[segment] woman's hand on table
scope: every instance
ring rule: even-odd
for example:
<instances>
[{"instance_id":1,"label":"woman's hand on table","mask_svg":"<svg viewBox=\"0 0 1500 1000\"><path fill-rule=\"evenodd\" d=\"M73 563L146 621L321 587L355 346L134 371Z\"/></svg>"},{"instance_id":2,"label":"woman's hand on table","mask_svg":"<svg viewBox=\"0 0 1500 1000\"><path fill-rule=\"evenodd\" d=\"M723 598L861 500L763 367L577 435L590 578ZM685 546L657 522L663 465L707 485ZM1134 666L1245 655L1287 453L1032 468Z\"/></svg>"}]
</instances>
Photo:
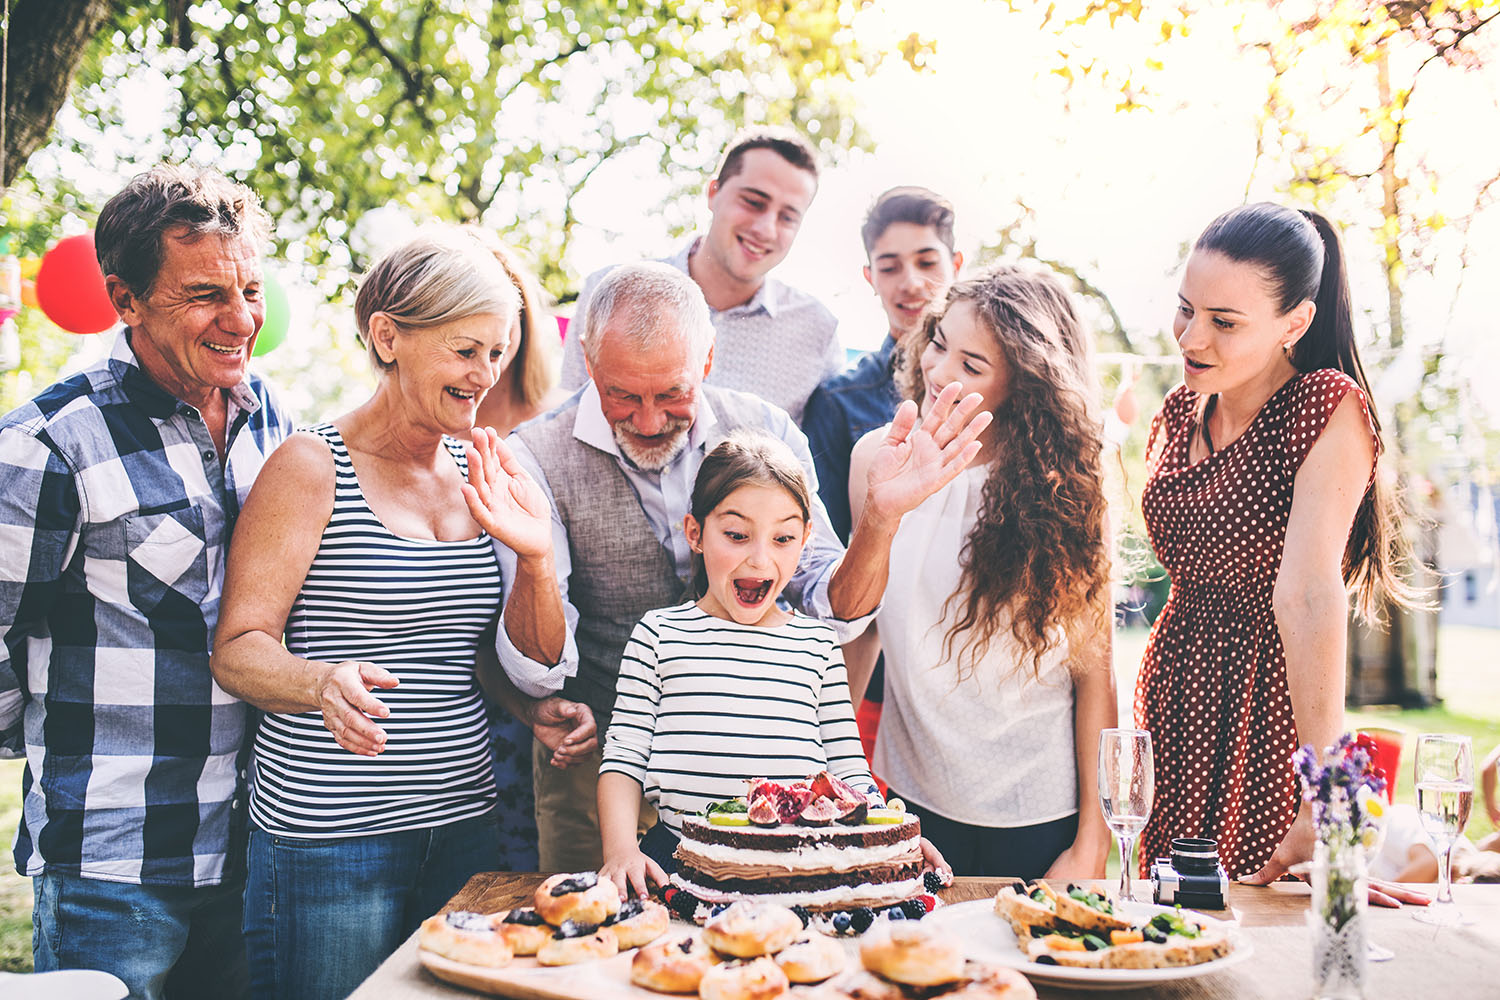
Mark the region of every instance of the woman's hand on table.
<instances>
[{"instance_id":1,"label":"woman's hand on table","mask_svg":"<svg viewBox=\"0 0 1500 1000\"><path fill-rule=\"evenodd\" d=\"M387 718L390 713L388 707L370 693L375 688L389 689L398 686L399 680L388 671L372 663L361 661L345 661L332 665L323 665L324 669L318 672L314 693L323 717L323 724L334 736L339 745L356 754L367 756L376 756L385 749L386 733L372 718Z\"/></svg>"},{"instance_id":2,"label":"woman's hand on table","mask_svg":"<svg viewBox=\"0 0 1500 1000\"><path fill-rule=\"evenodd\" d=\"M565 768L578 764L598 746L597 727L591 711L586 705L556 696L552 696L535 701L529 709L528 722L536 738L552 752L551 763L553 767Z\"/></svg>"},{"instance_id":3,"label":"woman's hand on table","mask_svg":"<svg viewBox=\"0 0 1500 1000\"><path fill-rule=\"evenodd\" d=\"M1087 879L1101 879L1106 877L1106 864L1110 846L1105 842L1102 848L1075 840L1072 844L1058 856L1044 874L1044 878L1049 880L1072 881Z\"/></svg>"},{"instance_id":4,"label":"woman's hand on table","mask_svg":"<svg viewBox=\"0 0 1500 1000\"><path fill-rule=\"evenodd\" d=\"M473 444L466 448L469 481L460 487L471 514L485 532L514 551L519 559L533 559L549 555L552 547L551 507L542 489L518 462L496 432L487 427L475 427L472 432Z\"/></svg>"},{"instance_id":5,"label":"woman's hand on table","mask_svg":"<svg viewBox=\"0 0 1500 1000\"><path fill-rule=\"evenodd\" d=\"M643 899L648 896L651 882L663 886L667 885L668 877L659 865L635 846L606 855L599 872L600 878L613 880L620 891L623 900L635 896Z\"/></svg>"},{"instance_id":6,"label":"woman's hand on table","mask_svg":"<svg viewBox=\"0 0 1500 1000\"><path fill-rule=\"evenodd\" d=\"M1251 885L1267 885L1290 873L1295 866L1304 865L1312 861L1316 838L1309 806L1304 803L1293 825L1273 854L1271 859L1260 871L1242 877L1237 881ZM1431 901L1428 895L1396 884L1374 879L1369 879L1368 899L1371 904L1386 907L1398 907L1403 904L1426 905Z\"/></svg>"}]
</instances>

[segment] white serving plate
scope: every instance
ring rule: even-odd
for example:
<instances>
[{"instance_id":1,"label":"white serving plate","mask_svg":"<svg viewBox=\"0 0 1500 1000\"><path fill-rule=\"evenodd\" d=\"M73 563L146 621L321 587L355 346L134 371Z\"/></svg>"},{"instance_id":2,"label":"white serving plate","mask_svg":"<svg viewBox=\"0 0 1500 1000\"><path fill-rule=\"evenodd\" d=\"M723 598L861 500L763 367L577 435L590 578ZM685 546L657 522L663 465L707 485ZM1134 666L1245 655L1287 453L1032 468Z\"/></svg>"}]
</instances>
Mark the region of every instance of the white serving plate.
<instances>
[{"instance_id":1,"label":"white serving plate","mask_svg":"<svg viewBox=\"0 0 1500 1000\"><path fill-rule=\"evenodd\" d=\"M1209 975L1238 964L1250 958L1254 949L1234 924L1195 913L1205 924L1228 932L1234 947L1228 956L1194 966L1157 969L1091 969L1037 964L1024 954L1008 921L994 912L994 903L991 899L970 901L939 907L924 919L924 923L953 935L962 942L968 959L1015 968L1038 983L1073 989L1121 990L1145 987ZM1116 907L1132 920L1143 921L1160 912L1171 912L1175 908L1137 902L1120 902Z\"/></svg>"}]
</instances>

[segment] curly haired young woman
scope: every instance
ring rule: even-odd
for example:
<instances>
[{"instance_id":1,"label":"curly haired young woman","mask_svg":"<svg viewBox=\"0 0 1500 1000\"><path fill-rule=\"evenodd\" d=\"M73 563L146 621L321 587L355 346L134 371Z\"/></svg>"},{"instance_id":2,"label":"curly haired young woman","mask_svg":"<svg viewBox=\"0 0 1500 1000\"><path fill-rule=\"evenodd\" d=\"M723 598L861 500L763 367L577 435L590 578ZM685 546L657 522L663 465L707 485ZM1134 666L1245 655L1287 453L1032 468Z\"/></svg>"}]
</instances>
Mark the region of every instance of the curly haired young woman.
<instances>
[{"instance_id":1,"label":"curly haired young woman","mask_svg":"<svg viewBox=\"0 0 1500 1000\"><path fill-rule=\"evenodd\" d=\"M1086 337L1067 292L1051 273L1002 265L952 287L940 312L902 343L904 393L925 410L951 381L981 395L994 416L974 465L903 519L894 536L889 583L875 626L886 659L885 706L875 752L875 770L922 815L923 831L960 875L1071 878L1102 877L1110 842L1095 791L1098 732L1117 723L1116 697L1111 665L1110 570L1101 464L1103 442ZM883 430L862 438L852 456L850 481L854 516L858 520L866 475Z\"/></svg>"}]
</instances>

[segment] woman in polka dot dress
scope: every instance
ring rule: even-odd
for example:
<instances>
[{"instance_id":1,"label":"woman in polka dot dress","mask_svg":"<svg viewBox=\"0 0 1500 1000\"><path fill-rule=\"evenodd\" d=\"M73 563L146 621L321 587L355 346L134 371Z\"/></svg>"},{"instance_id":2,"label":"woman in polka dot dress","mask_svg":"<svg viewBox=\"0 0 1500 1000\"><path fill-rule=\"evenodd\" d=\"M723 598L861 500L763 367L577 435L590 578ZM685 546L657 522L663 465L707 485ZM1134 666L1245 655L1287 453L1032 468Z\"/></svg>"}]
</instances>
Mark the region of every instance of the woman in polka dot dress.
<instances>
[{"instance_id":1,"label":"woman in polka dot dress","mask_svg":"<svg viewBox=\"0 0 1500 1000\"><path fill-rule=\"evenodd\" d=\"M1382 592L1400 598L1407 592L1393 570L1393 507L1375 475L1380 430L1353 339L1347 281L1337 233L1323 217L1262 203L1237 208L1216 219L1199 238L1183 272L1174 331L1184 358L1184 384L1170 393L1152 426L1143 512L1155 552L1172 577L1171 595L1150 636L1136 693L1136 719L1153 734L1157 800L1141 842L1143 859L1166 856L1172 836L1213 836L1229 875L1267 883L1312 854L1311 816L1299 800L1290 758L1299 744L1330 745L1343 730L1348 587L1355 590L1362 615L1371 616Z\"/></svg>"}]
</instances>

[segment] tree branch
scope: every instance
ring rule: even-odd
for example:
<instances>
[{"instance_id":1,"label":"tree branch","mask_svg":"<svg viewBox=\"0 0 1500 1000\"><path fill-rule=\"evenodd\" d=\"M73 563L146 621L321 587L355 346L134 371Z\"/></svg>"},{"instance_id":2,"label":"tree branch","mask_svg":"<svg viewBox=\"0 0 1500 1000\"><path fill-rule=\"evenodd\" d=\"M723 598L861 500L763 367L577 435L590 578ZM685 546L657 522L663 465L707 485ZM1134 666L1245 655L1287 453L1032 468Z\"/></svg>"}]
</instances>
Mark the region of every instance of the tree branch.
<instances>
[{"instance_id":1,"label":"tree branch","mask_svg":"<svg viewBox=\"0 0 1500 1000\"><path fill-rule=\"evenodd\" d=\"M402 58L385 44L372 22L361 12L350 9L348 0L344 0L344 6L352 21L361 29L370 45L396 72L401 79L405 97L397 100L387 112L387 121L391 116L390 112L403 103L410 103L419 120L430 130L435 129L435 124L430 118L420 98L425 91L426 84L420 72L414 72L410 63ZM419 28L424 21L429 8L425 4L419 23Z\"/></svg>"},{"instance_id":2,"label":"tree branch","mask_svg":"<svg viewBox=\"0 0 1500 1000\"><path fill-rule=\"evenodd\" d=\"M0 185L7 189L24 167L31 154L44 142L55 118L70 91L74 73L92 38L106 22L112 8L108 0L12 0L9 29L3 41L8 61L7 87L4 99L5 135L0 155Z\"/></svg>"}]
</instances>

